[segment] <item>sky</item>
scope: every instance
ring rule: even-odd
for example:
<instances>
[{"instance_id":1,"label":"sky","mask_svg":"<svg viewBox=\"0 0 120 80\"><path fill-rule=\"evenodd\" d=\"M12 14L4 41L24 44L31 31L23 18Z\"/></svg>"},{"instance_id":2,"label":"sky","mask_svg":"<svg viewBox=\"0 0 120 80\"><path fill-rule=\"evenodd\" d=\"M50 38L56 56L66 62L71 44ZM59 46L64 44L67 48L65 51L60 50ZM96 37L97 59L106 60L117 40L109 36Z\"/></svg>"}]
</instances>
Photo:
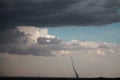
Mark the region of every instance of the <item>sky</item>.
<instances>
[{"instance_id":1,"label":"sky","mask_svg":"<svg viewBox=\"0 0 120 80\"><path fill-rule=\"evenodd\" d=\"M70 26L68 30L68 28L64 26L65 27L53 28L47 28L49 29L49 33L54 35L54 34L62 39L66 41L69 41L73 39L81 40L86 41L84 40L95 41L106 41L110 42L109 41L111 42L120 43L120 34L119 36L120 28L120 23L112 23L114 24L110 24L99 27L95 26L86 27L82 26L78 27L80 26L74 27L76 26Z\"/></svg>"},{"instance_id":2,"label":"sky","mask_svg":"<svg viewBox=\"0 0 120 80\"><path fill-rule=\"evenodd\" d=\"M75 69L79 77L120 77L120 34L120 4L119 0L0 0L0 76L19 76L21 77L25 76L34 77L76 77L70 57L71 56L73 60Z\"/></svg>"}]
</instances>

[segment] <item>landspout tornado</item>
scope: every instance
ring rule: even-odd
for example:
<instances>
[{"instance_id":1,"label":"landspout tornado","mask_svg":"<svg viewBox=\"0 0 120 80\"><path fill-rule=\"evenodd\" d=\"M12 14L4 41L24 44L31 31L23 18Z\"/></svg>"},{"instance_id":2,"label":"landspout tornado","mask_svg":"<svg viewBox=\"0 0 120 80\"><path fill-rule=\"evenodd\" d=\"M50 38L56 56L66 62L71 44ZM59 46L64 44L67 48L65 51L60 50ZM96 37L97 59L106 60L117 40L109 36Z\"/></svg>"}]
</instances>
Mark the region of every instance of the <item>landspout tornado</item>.
<instances>
[{"instance_id":1,"label":"landspout tornado","mask_svg":"<svg viewBox=\"0 0 120 80\"><path fill-rule=\"evenodd\" d=\"M72 67L74 72L76 76L76 78L79 78L79 76L75 68L73 60L71 56L69 54L70 58L70 59L72 63Z\"/></svg>"}]
</instances>

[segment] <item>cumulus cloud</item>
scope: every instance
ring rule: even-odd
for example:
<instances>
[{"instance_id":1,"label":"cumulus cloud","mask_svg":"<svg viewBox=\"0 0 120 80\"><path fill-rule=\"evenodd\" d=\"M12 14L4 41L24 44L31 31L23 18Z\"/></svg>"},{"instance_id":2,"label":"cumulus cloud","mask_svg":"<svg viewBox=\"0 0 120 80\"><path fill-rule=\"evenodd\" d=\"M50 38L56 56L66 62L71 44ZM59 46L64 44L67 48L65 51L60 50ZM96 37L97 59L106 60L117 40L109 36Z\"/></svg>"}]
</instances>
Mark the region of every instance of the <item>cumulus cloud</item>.
<instances>
[{"instance_id":1,"label":"cumulus cloud","mask_svg":"<svg viewBox=\"0 0 120 80\"><path fill-rule=\"evenodd\" d=\"M25 55L43 56L49 56L62 55L75 54L73 53L82 54L93 54L100 55L115 54L119 55L120 49L120 45L118 44L108 42L104 42L88 41L83 41L73 40L65 42L65 41L60 39L53 35L50 35L47 28L39 28L32 26L18 26L16 29L7 31L4 32L5 35L3 37L3 31L0 35L1 38L2 36L2 39L0 39L0 53L6 53L6 52L10 54Z\"/></svg>"},{"instance_id":2,"label":"cumulus cloud","mask_svg":"<svg viewBox=\"0 0 120 80\"><path fill-rule=\"evenodd\" d=\"M78 26L101 25L102 25L120 21L120 14L118 11L120 4L119 0L10 0L12 1L6 0L0 0L0 12L3 12L1 13L0 14L0 25L3 27L0 27L2 29L14 27L19 25L23 25L46 26L68 26L73 25ZM7 26L12 26L10 27Z\"/></svg>"},{"instance_id":3,"label":"cumulus cloud","mask_svg":"<svg viewBox=\"0 0 120 80\"><path fill-rule=\"evenodd\" d=\"M67 42L65 43L67 47L67 49L61 50L53 51L54 54L59 53L62 55L75 54L87 54L94 55L92 54L97 55L103 55L101 56L109 55L113 55L114 54L119 55L120 45L118 44L108 42L104 42L90 41L83 41L73 40L69 42Z\"/></svg>"},{"instance_id":4,"label":"cumulus cloud","mask_svg":"<svg viewBox=\"0 0 120 80\"><path fill-rule=\"evenodd\" d=\"M60 42L63 41L59 39L52 35L49 35L48 33L48 29L45 29L37 28L33 26L29 27L29 28L26 26L18 26L17 29L13 30L12 31L8 33L3 33L7 35L8 36L4 36L4 39L1 39L0 52L3 53L7 52L11 54L24 55L35 55L48 56L52 55L51 52L51 50L58 49L54 47L56 47L60 45ZM9 38L11 39L12 37L12 40L9 40ZM0 36L3 36L2 33ZM13 33L15 34L12 34ZM4 41L5 40L7 41Z\"/></svg>"},{"instance_id":5,"label":"cumulus cloud","mask_svg":"<svg viewBox=\"0 0 120 80\"><path fill-rule=\"evenodd\" d=\"M20 32L23 32L28 39L29 41L30 39L32 43L37 43L38 39L39 38L43 38L41 39L46 38L46 39L49 38L47 39L52 38L52 39L56 37L48 34L48 29L43 29L37 28L33 26L29 26L29 28L26 26L22 26L18 27L20 26L17 27Z\"/></svg>"}]
</instances>

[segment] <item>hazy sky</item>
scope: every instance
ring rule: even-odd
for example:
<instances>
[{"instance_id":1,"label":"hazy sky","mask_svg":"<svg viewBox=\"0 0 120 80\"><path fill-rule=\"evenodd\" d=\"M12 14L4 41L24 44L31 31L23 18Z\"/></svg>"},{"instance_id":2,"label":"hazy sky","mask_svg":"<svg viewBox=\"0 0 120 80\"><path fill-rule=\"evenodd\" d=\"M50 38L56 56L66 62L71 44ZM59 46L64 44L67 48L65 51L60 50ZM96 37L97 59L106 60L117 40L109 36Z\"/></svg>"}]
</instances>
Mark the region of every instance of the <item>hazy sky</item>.
<instances>
[{"instance_id":1,"label":"hazy sky","mask_svg":"<svg viewBox=\"0 0 120 80\"><path fill-rule=\"evenodd\" d=\"M69 56L72 56L75 68L80 78L81 77L99 77L103 75L105 77L120 77L120 15L119 10L120 4L119 0L0 0L0 58L0 76L24 76L47 77L75 77L75 74L73 70L71 61Z\"/></svg>"}]
</instances>

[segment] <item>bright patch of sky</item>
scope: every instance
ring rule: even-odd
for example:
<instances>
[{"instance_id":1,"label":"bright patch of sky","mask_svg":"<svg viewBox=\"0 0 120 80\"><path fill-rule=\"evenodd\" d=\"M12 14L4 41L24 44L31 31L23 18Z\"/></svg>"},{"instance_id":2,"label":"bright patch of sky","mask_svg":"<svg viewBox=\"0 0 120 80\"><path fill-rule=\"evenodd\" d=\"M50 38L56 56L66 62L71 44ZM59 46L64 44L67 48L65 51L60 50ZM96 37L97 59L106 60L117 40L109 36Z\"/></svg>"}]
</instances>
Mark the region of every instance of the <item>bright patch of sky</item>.
<instances>
[{"instance_id":1,"label":"bright patch of sky","mask_svg":"<svg viewBox=\"0 0 120 80\"><path fill-rule=\"evenodd\" d=\"M80 26L82 27L77 26L79 27L74 26L68 27L57 27L59 28L54 27L50 28L52 27L49 28L48 26L49 34L54 35L65 41L69 41L75 39L82 41L87 41L85 40L94 41L106 41L111 42L120 43L120 23L113 23L115 24L111 24L103 26L98 26L100 27L96 26L89 26L87 27L83 26L85 27Z\"/></svg>"}]
</instances>

